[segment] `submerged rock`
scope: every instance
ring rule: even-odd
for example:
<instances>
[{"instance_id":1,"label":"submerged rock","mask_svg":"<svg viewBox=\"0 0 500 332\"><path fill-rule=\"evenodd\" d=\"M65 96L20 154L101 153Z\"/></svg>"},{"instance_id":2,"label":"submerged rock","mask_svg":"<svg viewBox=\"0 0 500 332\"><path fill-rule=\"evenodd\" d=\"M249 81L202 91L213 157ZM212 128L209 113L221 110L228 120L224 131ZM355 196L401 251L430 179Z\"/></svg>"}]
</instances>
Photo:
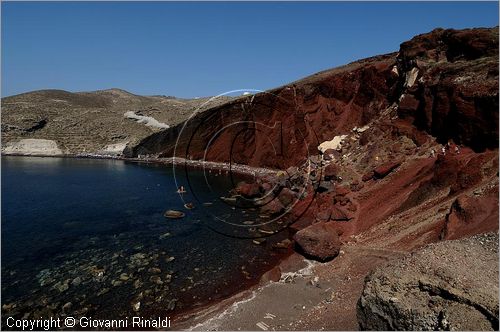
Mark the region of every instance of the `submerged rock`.
<instances>
[{"instance_id":1,"label":"submerged rock","mask_svg":"<svg viewBox=\"0 0 500 332\"><path fill-rule=\"evenodd\" d=\"M183 218L185 215L185 213L181 211L173 210L167 210L164 214L165 217L167 218L176 219Z\"/></svg>"}]
</instances>

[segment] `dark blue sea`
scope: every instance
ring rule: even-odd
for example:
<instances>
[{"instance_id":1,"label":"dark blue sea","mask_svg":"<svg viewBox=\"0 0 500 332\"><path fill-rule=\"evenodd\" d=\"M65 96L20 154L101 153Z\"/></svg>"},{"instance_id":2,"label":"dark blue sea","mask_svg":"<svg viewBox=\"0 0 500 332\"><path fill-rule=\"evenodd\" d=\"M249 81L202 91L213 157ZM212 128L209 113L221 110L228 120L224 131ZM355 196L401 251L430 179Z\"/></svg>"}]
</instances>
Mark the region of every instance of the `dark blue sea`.
<instances>
[{"instance_id":1,"label":"dark blue sea","mask_svg":"<svg viewBox=\"0 0 500 332\"><path fill-rule=\"evenodd\" d=\"M161 317L172 316L214 302L256 283L263 272L271 268L286 254L271 248L273 244L287 236L284 231L273 235L260 245L254 243L251 238L261 236L248 221L258 221L258 212L231 207L221 200L239 179L223 173L179 169L174 172L170 165L135 163L117 160L25 157L1 157L1 226L2 322L7 317L25 318L79 316L110 319L130 316ZM169 209L181 210L187 215L181 219L166 219L163 213ZM177 185L184 185L188 191L182 197L176 192ZM195 209L187 210L183 204L192 202Z\"/></svg>"}]
</instances>

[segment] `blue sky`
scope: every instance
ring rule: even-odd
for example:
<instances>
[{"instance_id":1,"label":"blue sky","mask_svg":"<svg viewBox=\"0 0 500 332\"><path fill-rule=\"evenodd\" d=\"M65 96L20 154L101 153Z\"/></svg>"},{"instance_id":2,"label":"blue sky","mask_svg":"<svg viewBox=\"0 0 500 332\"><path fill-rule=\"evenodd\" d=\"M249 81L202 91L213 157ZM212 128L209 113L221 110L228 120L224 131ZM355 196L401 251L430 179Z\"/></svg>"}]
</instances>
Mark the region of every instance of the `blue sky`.
<instances>
[{"instance_id":1,"label":"blue sky","mask_svg":"<svg viewBox=\"0 0 500 332\"><path fill-rule=\"evenodd\" d=\"M366 3L362 2L274 3L253 2L239 3L218 2L214 3L132 2L4 2L2 4L2 96L40 89L54 88L72 91L89 91L114 87L145 95L159 94L186 97L215 95L233 89L269 89L320 71L366 57L398 50L399 44L417 34L427 32L437 27L449 28L490 27L498 25L498 2L420 2L404 3L396 2Z\"/></svg>"}]
</instances>

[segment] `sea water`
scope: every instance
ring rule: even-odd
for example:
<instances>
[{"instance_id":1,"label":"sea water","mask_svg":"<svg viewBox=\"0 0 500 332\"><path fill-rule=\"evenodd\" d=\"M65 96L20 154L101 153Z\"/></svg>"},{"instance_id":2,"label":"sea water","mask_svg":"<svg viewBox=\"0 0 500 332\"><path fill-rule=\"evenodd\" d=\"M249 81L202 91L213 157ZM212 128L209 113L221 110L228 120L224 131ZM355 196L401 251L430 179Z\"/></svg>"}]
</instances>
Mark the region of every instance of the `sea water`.
<instances>
[{"instance_id":1,"label":"sea water","mask_svg":"<svg viewBox=\"0 0 500 332\"><path fill-rule=\"evenodd\" d=\"M209 173L200 170L174 169L168 165L135 163L118 160L26 157L2 157L1 192L2 325L6 329L5 320L9 317L20 319L67 317L92 317L96 319L118 319L134 316L157 318L170 316L205 305L228 296L255 283L263 272L269 269L283 257L285 253L271 249L272 244L286 237L285 232L279 232L259 246L251 238L260 236L248 221L259 219L257 211L232 207L221 201L220 196L225 196L239 178L230 174ZM180 219L166 219L163 213L169 209L182 211L187 215ZM180 195L175 191L180 184L187 188L187 193ZM184 203L193 203L194 209L189 210L184 207Z\"/></svg>"}]
</instances>

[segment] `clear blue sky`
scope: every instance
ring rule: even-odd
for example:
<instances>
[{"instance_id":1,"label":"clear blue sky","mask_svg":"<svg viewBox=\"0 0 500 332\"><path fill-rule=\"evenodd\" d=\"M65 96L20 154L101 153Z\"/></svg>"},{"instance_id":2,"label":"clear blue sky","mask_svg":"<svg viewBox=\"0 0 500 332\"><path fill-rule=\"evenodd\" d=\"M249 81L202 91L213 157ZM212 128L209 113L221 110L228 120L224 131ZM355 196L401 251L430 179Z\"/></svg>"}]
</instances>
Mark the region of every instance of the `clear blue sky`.
<instances>
[{"instance_id":1,"label":"clear blue sky","mask_svg":"<svg viewBox=\"0 0 500 332\"><path fill-rule=\"evenodd\" d=\"M437 27L449 28L490 27L498 25L498 2L479 3L453 2L432 3L428 2L401 3L397 2L369 3L356 2L286 3L247 3L85 2L72 3L66 2L2 2L2 96L40 89L54 88L72 91L87 91L115 87L146 95L159 94L189 97L213 95L239 88L267 89L281 85L316 72L366 57L398 50L399 44L417 34L427 32Z\"/></svg>"}]
</instances>

